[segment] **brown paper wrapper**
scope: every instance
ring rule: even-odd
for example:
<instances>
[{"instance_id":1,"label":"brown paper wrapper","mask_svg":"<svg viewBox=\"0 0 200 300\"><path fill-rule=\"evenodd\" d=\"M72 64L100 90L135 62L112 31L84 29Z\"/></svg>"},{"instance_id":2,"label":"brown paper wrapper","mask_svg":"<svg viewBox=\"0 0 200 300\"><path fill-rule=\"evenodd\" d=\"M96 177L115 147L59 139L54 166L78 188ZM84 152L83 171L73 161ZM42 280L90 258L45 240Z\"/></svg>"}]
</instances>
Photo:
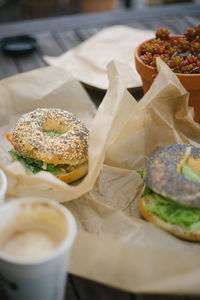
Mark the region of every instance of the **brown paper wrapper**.
<instances>
[{"instance_id":1,"label":"brown paper wrapper","mask_svg":"<svg viewBox=\"0 0 200 300\"><path fill-rule=\"evenodd\" d=\"M82 82L90 86L101 89L108 89L108 80L106 68L108 64L111 60L115 60L125 64L130 67L129 76L133 76L134 80L130 81L128 88L135 88L141 86L141 79L135 69L135 63L133 58L134 54L134 50L140 43L153 37L154 35L153 31L147 30L143 30L120 25L108 27L102 30L76 47L70 50L58 57L49 57L45 56L44 59L48 64L62 68L66 71L71 73L76 78Z\"/></svg>"},{"instance_id":2,"label":"brown paper wrapper","mask_svg":"<svg viewBox=\"0 0 200 300\"><path fill-rule=\"evenodd\" d=\"M76 219L79 229L77 238L73 248L70 267L69 271L74 274L132 292L195 294L200 293L200 244L183 241L177 238L142 219L139 210L139 198L142 186L142 181L136 170L143 167L146 160L155 150L167 144L174 143L187 143L198 146L200 141L200 131L199 124L193 121L193 108L188 108L188 94L171 70L158 58L158 67L160 71L151 88L141 101L137 102L126 89L133 79L129 67L118 62L111 62L108 67L109 88L103 101L95 115L95 108L88 98L80 84L58 68L49 67L3 80L0 84L1 105L0 116L0 126L1 142L0 163L8 178L7 202L14 198L32 196L37 197L42 196L61 202L70 209ZM7 151L10 147L4 138L5 132L12 129L17 118L23 113L38 107L51 107L63 108L76 113L90 128L89 159L89 173L85 178L74 185L68 185L61 182L52 175L42 172L36 175L28 174L18 162L11 163Z\"/></svg>"}]
</instances>

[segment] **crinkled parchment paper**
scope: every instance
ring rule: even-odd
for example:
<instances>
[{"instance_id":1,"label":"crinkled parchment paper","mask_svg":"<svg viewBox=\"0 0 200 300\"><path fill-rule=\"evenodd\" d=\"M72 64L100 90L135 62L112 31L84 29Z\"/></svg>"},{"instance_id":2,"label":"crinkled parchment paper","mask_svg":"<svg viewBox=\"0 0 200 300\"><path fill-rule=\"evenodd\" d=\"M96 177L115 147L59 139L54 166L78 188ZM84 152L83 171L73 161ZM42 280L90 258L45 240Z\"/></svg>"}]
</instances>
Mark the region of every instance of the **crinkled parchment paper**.
<instances>
[{"instance_id":1,"label":"crinkled parchment paper","mask_svg":"<svg viewBox=\"0 0 200 300\"><path fill-rule=\"evenodd\" d=\"M200 126L193 121L193 109L188 107L188 95L174 74L162 61L158 59L158 67L160 71L151 88L141 101L137 102L126 89L132 79L130 67L120 63L112 61L108 66L109 88L95 116L95 109L80 84L58 68L50 67L23 74L1 81L0 86L0 129L1 141L0 164L6 173L9 183L7 195L7 201L17 197L40 196L50 198L61 202L69 208L75 217L79 228L78 234L71 256L70 272L74 274L129 291L137 292L195 294L200 293L200 244L180 240L141 218L138 201L142 185L142 181L136 170L143 167L146 160L156 149L170 143L189 143L193 145L199 145L200 139ZM27 174L22 166L17 162L11 164L7 151L10 147L4 136L5 132L12 129L16 120L22 113L38 107L58 107L75 112L90 128L89 163L89 173L84 179L74 185L68 185L61 182L52 175L42 172L36 175Z\"/></svg>"},{"instance_id":2,"label":"crinkled parchment paper","mask_svg":"<svg viewBox=\"0 0 200 300\"><path fill-rule=\"evenodd\" d=\"M131 77L135 77L135 80L129 83L129 87L137 87L141 86L141 80L134 67L135 63L133 57L134 49L142 42L153 37L154 33L149 30L143 30L121 25L108 27L102 30L81 44L58 57L44 57L47 63L51 65L60 67L69 72L76 78L82 82L93 87L101 89L108 89L108 80L106 68L108 64L111 60L116 60L125 64L131 68L129 72Z\"/></svg>"}]
</instances>

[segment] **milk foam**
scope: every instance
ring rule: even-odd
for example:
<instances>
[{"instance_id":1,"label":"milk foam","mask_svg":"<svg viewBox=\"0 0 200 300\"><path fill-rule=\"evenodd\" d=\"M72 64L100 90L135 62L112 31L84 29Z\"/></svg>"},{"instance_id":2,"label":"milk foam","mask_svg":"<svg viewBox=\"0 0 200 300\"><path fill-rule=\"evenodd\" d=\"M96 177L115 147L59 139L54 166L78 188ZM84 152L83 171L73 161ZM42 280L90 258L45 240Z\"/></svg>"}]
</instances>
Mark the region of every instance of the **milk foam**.
<instances>
[{"instance_id":1,"label":"milk foam","mask_svg":"<svg viewBox=\"0 0 200 300\"><path fill-rule=\"evenodd\" d=\"M3 219L0 219L0 225L2 221L2 227L0 231L0 252L13 257L13 258L25 260L34 261L55 252L64 239L66 238L68 229L66 218L63 213L55 207L49 205L51 204L34 202L32 203L26 202L18 206L13 206L12 210L8 210Z\"/></svg>"},{"instance_id":2,"label":"milk foam","mask_svg":"<svg viewBox=\"0 0 200 300\"><path fill-rule=\"evenodd\" d=\"M11 255L15 257L28 258L32 259L39 258L52 252L58 245L60 241L53 232L41 229L28 229L30 230L17 231L12 234L4 243L0 250L5 253Z\"/></svg>"}]
</instances>

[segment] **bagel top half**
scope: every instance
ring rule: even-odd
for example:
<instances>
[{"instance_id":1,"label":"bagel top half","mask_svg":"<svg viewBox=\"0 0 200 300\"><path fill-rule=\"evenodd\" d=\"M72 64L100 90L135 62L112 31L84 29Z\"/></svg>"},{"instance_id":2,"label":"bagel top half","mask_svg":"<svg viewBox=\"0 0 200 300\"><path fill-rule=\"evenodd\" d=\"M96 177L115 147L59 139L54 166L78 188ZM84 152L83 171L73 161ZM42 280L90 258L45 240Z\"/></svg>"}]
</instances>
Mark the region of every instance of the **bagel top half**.
<instances>
[{"instance_id":1,"label":"bagel top half","mask_svg":"<svg viewBox=\"0 0 200 300\"><path fill-rule=\"evenodd\" d=\"M24 156L44 161L47 163L76 165L85 162L88 158L88 130L86 127L74 114L67 111L56 108L39 108L21 116L17 122L13 131L13 135L15 143L15 149Z\"/></svg>"},{"instance_id":2,"label":"bagel top half","mask_svg":"<svg viewBox=\"0 0 200 300\"><path fill-rule=\"evenodd\" d=\"M144 188L140 200L140 210L145 219L155 224L165 230L181 238L192 241L200 241L200 148L187 145L178 144L174 145L168 145L153 153L153 155L147 160L143 174L144 184Z\"/></svg>"}]
</instances>

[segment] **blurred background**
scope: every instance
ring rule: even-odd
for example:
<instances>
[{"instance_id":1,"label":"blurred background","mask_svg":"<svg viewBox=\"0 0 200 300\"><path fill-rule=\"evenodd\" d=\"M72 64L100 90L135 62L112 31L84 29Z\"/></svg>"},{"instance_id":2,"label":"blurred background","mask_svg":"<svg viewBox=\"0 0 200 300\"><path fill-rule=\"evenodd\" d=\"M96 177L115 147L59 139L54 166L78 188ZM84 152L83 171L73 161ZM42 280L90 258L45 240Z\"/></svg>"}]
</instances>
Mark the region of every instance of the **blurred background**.
<instances>
[{"instance_id":1,"label":"blurred background","mask_svg":"<svg viewBox=\"0 0 200 300\"><path fill-rule=\"evenodd\" d=\"M24 20L28 19L41 18L63 15L70 14L90 13L94 12L117 11L122 10L139 9L143 9L148 7L155 6L170 4L175 4L183 2L200 2L200 0L147 0L0 0L0 23Z\"/></svg>"}]
</instances>

